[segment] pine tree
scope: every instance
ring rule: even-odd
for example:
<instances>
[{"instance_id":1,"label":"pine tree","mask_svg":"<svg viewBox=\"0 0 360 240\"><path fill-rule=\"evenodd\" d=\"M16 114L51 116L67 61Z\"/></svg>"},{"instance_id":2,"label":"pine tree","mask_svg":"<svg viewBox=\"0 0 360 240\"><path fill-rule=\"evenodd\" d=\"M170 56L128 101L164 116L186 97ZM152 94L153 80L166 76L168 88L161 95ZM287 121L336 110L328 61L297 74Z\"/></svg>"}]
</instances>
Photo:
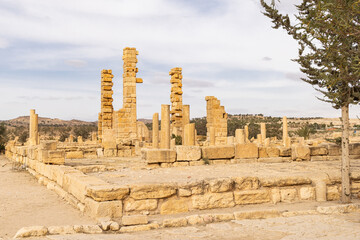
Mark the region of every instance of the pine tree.
<instances>
[{"instance_id":1,"label":"pine tree","mask_svg":"<svg viewBox=\"0 0 360 240\"><path fill-rule=\"evenodd\" d=\"M341 201L345 203L350 202L350 172L349 149L349 104L359 104L360 97L360 0L303 0L301 4L296 5L297 13L293 23L288 15L283 15L278 11L274 0L268 4L264 0L260 0L261 4L265 11L264 15L270 18L274 24L273 28L277 29L281 27L298 42L299 46L298 58L294 59L300 66L300 70L307 75L302 80L314 86L316 90L322 93L323 97L318 99L332 104L335 109L341 109L342 125L342 157L341 164L342 186L342 192Z\"/></svg>"}]
</instances>

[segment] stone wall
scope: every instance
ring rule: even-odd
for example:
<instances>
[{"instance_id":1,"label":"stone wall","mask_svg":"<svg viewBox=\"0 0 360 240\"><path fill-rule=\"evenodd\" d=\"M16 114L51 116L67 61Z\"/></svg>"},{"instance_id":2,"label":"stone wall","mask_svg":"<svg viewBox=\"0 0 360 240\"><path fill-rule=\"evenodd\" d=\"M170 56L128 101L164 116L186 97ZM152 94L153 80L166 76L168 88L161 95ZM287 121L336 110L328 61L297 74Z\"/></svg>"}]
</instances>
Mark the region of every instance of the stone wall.
<instances>
[{"instance_id":1,"label":"stone wall","mask_svg":"<svg viewBox=\"0 0 360 240\"><path fill-rule=\"evenodd\" d=\"M207 125L206 123L207 131L207 140L212 146L215 142L215 145L223 145L227 144L227 120L228 116L225 110L224 106L220 106L220 100L219 100L215 97L211 96L207 96L205 99L207 103ZM212 138L216 138L213 141Z\"/></svg>"},{"instance_id":2,"label":"stone wall","mask_svg":"<svg viewBox=\"0 0 360 240\"><path fill-rule=\"evenodd\" d=\"M105 131L113 128L113 99L112 97L113 93L112 89L113 85L112 78L113 80L112 70L102 70L101 73L101 112L99 113L98 120L98 133L99 141L102 142L103 136L103 132Z\"/></svg>"}]
</instances>

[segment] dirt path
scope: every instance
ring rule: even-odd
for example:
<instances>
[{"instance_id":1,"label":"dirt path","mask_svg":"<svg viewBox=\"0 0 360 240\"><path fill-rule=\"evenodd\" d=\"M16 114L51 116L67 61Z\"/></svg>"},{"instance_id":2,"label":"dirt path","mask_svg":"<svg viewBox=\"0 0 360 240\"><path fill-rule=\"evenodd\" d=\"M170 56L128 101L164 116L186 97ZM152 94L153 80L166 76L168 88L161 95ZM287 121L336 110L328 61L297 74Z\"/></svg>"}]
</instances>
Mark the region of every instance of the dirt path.
<instances>
[{"instance_id":1,"label":"dirt path","mask_svg":"<svg viewBox=\"0 0 360 240\"><path fill-rule=\"evenodd\" d=\"M6 159L3 155L0 155L0 238L12 238L21 227L39 225L50 226L57 225L92 224L96 222L85 216L82 216L80 212L60 198L56 193L37 183L36 179L26 171L16 170L12 169L12 163Z\"/></svg>"}]
</instances>

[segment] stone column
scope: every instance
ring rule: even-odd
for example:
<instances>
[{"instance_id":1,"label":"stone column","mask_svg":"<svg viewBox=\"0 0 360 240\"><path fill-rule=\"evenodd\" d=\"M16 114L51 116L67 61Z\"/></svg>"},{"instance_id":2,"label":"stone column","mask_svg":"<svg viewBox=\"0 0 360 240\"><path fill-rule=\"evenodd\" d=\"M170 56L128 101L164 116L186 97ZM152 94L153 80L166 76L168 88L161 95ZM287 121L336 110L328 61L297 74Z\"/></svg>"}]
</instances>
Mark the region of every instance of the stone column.
<instances>
[{"instance_id":1,"label":"stone column","mask_svg":"<svg viewBox=\"0 0 360 240\"><path fill-rule=\"evenodd\" d=\"M263 143L265 141L266 137L266 124L265 123L261 123L260 125L261 129L261 135L262 139L261 139Z\"/></svg>"},{"instance_id":2,"label":"stone column","mask_svg":"<svg viewBox=\"0 0 360 240\"><path fill-rule=\"evenodd\" d=\"M249 140L249 130L248 125L245 125L244 130L245 138L245 142L248 142Z\"/></svg>"},{"instance_id":3,"label":"stone column","mask_svg":"<svg viewBox=\"0 0 360 240\"><path fill-rule=\"evenodd\" d=\"M210 132L210 136L209 134L210 138L210 146L215 146L215 128L213 127L211 127L209 128Z\"/></svg>"},{"instance_id":4,"label":"stone column","mask_svg":"<svg viewBox=\"0 0 360 240\"><path fill-rule=\"evenodd\" d=\"M72 143L73 143L74 139L73 135L70 134L69 137L69 142Z\"/></svg>"},{"instance_id":5,"label":"stone column","mask_svg":"<svg viewBox=\"0 0 360 240\"><path fill-rule=\"evenodd\" d=\"M29 141L30 145L38 145L39 143L38 125L38 114L35 114L35 110L33 109L31 109L30 112L30 116L29 133Z\"/></svg>"},{"instance_id":6,"label":"stone column","mask_svg":"<svg viewBox=\"0 0 360 240\"><path fill-rule=\"evenodd\" d=\"M235 142L238 144L244 144L246 143L245 139L246 141L245 136L245 130L243 129L236 129L235 134Z\"/></svg>"},{"instance_id":7,"label":"stone column","mask_svg":"<svg viewBox=\"0 0 360 240\"><path fill-rule=\"evenodd\" d=\"M288 132L287 117L284 116L283 119L283 143L285 147L287 144Z\"/></svg>"},{"instance_id":8,"label":"stone column","mask_svg":"<svg viewBox=\"0 0 360 240\"><path fill-rule=\"evenodd\" d=\"M262 140L262 135L261 134L257 134L257 136L256 140L258 144L262 144L263 143Z\"/></svg>"},{"instance_id":9,"label":"stone column","mask_svg":"<svg viewBox=\"0 0 360 240\"><path fill-rule=\"evenodd\" d=\"M161 105L161 133L160 148L165 149L170 149L170 105Z\"/></svg>"},{"instance_id":10,"label":"stone column","mask_svg":"<svg viewBox=\"0 0 360 240\"><path fill-rule=\"evenodd\" d=\"M195 123L192 123L185 125L184 130L184 145L187 146L194 146L195 144Z\"/></svg>"},{"instance_id":11,"label":"stone column","mask_svg":"<svg viewBox=\"0 0 360 240\"><path fill-rule=\"evenodd\" d=\"M153 148L155 149L159 148L159 115L158 113L154 113L153 115L152 128L152 138Z\"/></svg>"},{"instance_id":12,"label":"stone column","mask_svg":"<svg viewBox=\"0 0 360 240\"><path fill-rule=\"evenodd\" d=\"M183 105L183 110L182 108L183 114L182 118L183 124L182 141L183 146L184 144L184 140L185 136L184 135L184 131L185 125L190 123L190 105Z\"/></svg>"}]
</instances>

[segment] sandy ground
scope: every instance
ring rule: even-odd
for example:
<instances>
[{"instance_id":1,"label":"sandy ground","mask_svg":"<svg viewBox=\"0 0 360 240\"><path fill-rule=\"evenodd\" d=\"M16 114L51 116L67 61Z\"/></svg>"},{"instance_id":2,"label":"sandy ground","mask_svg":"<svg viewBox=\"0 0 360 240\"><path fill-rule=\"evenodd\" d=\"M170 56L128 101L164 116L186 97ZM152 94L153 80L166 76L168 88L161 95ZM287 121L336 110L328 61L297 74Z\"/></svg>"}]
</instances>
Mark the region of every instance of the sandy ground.
<instances>
[{"instance_id":1,"label":"sandy ground","mask_svg":"<svg viewBox=\"0 0 360 240\"><path fill-rule=\"evenodd\" d=\"M25 170L16 170L12 168L12 163L4 158L4 156L0 155L0 238L12 238L21 227L39 225L49 226L56 225L91 224L96 223L92 219L81 215L81 213L59 197L56 193L39 184L36 179Z\"/></svg>"}]
</instances>

